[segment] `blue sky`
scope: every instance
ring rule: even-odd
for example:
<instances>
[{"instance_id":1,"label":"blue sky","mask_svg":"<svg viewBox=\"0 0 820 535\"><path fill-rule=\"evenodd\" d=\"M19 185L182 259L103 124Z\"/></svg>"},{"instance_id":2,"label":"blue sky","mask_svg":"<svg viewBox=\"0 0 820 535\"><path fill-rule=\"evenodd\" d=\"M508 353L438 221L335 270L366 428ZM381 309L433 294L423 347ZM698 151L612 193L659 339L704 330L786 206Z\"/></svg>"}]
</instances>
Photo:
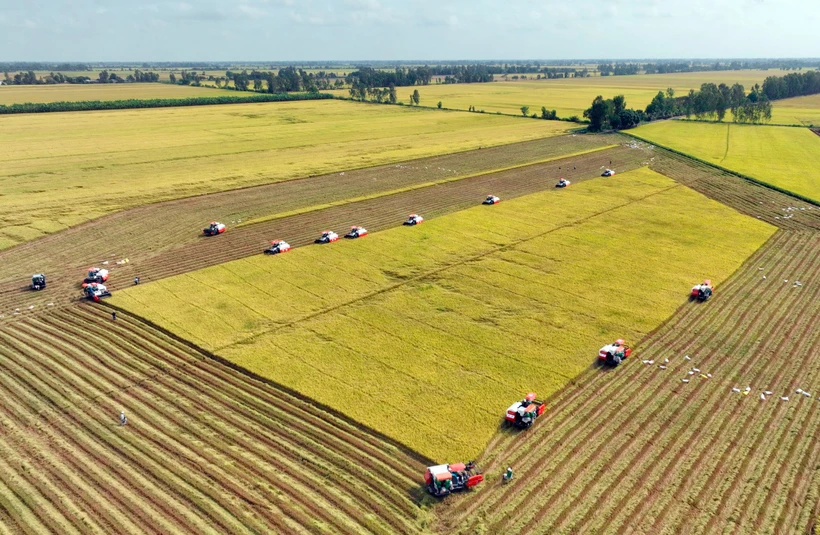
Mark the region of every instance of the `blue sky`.
<instances>
[{"instance_id":1,"label":"blue sky","mask_svg":"<svg viewBox=\"0 0 820 535\"><path fill-rule=\"evenodd\" d=\"M0 60L65 61L170 61L420 59L594 58L757 57L820 57L820 0L492 0L71 0L0 0Z\"/></svg>"}]
</instances>

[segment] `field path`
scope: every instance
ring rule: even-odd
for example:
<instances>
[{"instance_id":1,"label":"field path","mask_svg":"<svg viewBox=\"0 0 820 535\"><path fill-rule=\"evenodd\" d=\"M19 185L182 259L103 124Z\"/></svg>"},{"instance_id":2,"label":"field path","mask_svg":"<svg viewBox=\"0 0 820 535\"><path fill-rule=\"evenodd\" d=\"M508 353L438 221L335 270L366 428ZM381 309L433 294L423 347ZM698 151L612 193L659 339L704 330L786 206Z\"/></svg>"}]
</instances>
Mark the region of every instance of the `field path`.
<instances>
[{"instance_id":1,"label":"field path","mask_svg":"<svg viewBox=\"0 0 820 535\"><path fill-rule=\"evenodd\" d=\"M592 369L551 400L546 417L527 433L502 432L484 454L490 485L446 503L439 512L441 531L465 533L482 528L494 533L802 533L813 524L820 493L820 478L813 468L820 460L816 434L820 417L820 233L781 231L705 304L686 303L670 321L638 345L636 357L615 370ZM514 466L516 480L504 486L497 481L505 466Z\"/></svg>"}]
</instances>

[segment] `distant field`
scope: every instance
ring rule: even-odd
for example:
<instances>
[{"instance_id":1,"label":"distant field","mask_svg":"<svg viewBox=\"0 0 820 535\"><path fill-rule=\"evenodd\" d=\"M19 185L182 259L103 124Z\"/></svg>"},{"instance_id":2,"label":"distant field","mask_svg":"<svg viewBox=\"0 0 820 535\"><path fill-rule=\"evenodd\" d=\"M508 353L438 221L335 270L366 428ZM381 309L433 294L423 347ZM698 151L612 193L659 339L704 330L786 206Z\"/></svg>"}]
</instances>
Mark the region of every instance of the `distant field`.
<instances>
[{"instance_id":1,"label":"distant field","mask_svg":"<svg viewBox=\"0 0 820 535\"><path fill-rule=\"evenodd\" d=\"M132 84L88 84L32 85L20 85L0 86L0 104L5 105L20 103L42 103L64 101L89 101L98 100L102 101L136 99L185 98L204 96L239 96L250 94L209 88L153 83L136 83Z\"/></svg>"},{"instance_id":2,"label":"distant field","mask_svg":"<svg viewBox=\"0 0 820 535\"><path fill-rule=\"evenodd\" d=\"M158 201L307 176L556 135L564 132L571 124L513 119L334 101L306 102L25 115L4 117L0 137L0 249L122 209Z\"/></svg>"},{"instance_id":3,"label":"distant field","mask_svg":"<svg viewBox=\"0 0 820 535\"><path fill-rule=\"evenodd\" d=\"M751 176L762 181L820 201L820 182L817 178L817 164L820 159L820 138L806 128L700 123L681 121L665 121L642 126L631 132L643 138Z\"/></svg>"},{"instance_id":4,"label":"distant field","mask_svg":"<svg viewBox=\"0 0 820 535\"><path fill-rule=\"evenodd\" d=\"M503 113L520 114L520 108L525 105L530 106L530 113L540 114L541 106L556 110L560 117L581 116L598 94L610 98L618 94L625 94L628 106L643 109L659 91L671 87L681 95L707 82L732 84L736 82L742 83L748 89L755 83L761 83L766 76L783 73L779 71L746 70L671 74L577 78L545 80L505 81L498 76L495 83L436 85L397 88L399 100L406 103L414 88L419 90L422 106L435 106L440 100L445 108L466 109L471 106L489 113L498 111ZM340 90L333 93L348 96L348 90Z\"/></svg>"},{"instance_id":5,"label":"distant field","mask_svg":"<svg viewBox=\"0 0 820 535\"><path fill-rule=\"evenodd\" d=\"M780 100L773 102L772 122L783 124L803 124L809 126L820 126L820 94Z\"/></svg>"},{"instance_id":6,"label":"distant field","mask_svg":"<svg viewBox=\"0 0 820 535\"><path fill-rule=\"evenodd\" d=\"M773 227L741 215L645 168L608 179L589 180L560 192L552 191L521 197L493 207L479 206L431 220L419 227L390 229L357 241L304 247L279 257L256 256L117 292L112 301L250 370L284 384L333 407L431 457L444 461L460 460L477 454L497 430L504 408L530 389L547 397L591 365L600 346L621 335L634 342L670 315L685 300L692 282L707 274L718 284L771 235ZM724 244L716 249L708 238L719 226Z\"/></svg>"}]
</instances>

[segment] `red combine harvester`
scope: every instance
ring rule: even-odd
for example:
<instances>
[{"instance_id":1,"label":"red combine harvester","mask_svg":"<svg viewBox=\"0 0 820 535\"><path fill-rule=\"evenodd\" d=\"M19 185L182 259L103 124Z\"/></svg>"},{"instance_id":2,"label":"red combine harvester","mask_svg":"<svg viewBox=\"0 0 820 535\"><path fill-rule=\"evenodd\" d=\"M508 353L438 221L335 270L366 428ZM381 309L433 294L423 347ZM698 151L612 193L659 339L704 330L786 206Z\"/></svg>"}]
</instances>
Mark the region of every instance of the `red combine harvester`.
<instances>
[{"instance_id":1,"label":"red combine harvester","mask_svg":"<svg viewBox=\"0 0 820 535\"><path fill-rule=\"evenodd\" d=\"M711 298L713 293L713 288L711 284L711 280L707 279L701 284L695 285L692 289L690 293L690 297L698 300L699 301L705 301Z\"/></svg>"},{"instance_id":2,"label":"red combine harvester","mask_svg":"<svg viewBox=\"0 0 820 535\"><path fill-rule=\"evenodd\" d=\"M83 290L86 297L91 300L95 302L100 302L101 298L110 297L111 295L110 291L107 290L106 286L100 283L88 283L83 285Z\"/></svg>"},{"instance_id":3,"label":"red combine harvester","mask_svg":"<svg viewBox=\"0 0 820 535\"><path fill-rule=\"evenodd\" d=\"M564 188L572 184L570 181L565 179L566 178L561 178L555 187L558 188Z\"/></svg>"},{"instance_id":4,"label":"red combine harvester","mask_svg":"<svg viewBox=\"0 0 820 535\"><path fill-rule=\"evenodd\" d=\"M434 496L438 497L442 497L454 492L468 489L482 482L484 477L474 460L467 463L447 464L428 467L425 473L425 482L428 492Z\"/></svg>"},{"instance_id":5,"label":"red combine harvester","mask_svg":"<svg viewBox=\"0 0 820 535\"><path fill-rule=\"evenodd\" d=\"M487 205L494 205L500 203L501 201L499 197L492 195L488 195L482 204Z\"/></svg>"},{"instance_id":6,"label":"red combine harvester","mask_svg":"<svg viewBox=\"0 0 820 535\"><path fill-rule=\"evenodd\" d=\"M516 427L523 429L527 429L534 423L535 419L545 411L546 406L544 402L536 399L535 393L528 393L524 399L516 402L508 408L505 417L506 421L511 423Z\"/></svg>"},{"instance_id":7,"label":"red combine harvester","mask_svg":"<svg viewBox=\"0 0 820 535\"><path fill-rule=\"evenodd\" d=\"M411 214L408 218L403 224L403 225L410 226L414 226L422 223L424 220L420 215L416 214Z\"/></svg>"},{"instance_id":8,"label":"red combine harvester","mask_svg":"<svg viewBox=\"0 0 820 535\"><path fill-rule=\"evenodd\" d=\"M275 240L271 242L270 247L264 250L264 254L278 254L288 252L291 250L291 246L283 240Z\"/></svg>"},{"instance_id":9,"label":"red combine harvester","mask_svg":"<svg viewBox=\"0 0 820 535\"><path fill-rule=\"evenodd\" d=\"M368 232L364 227L358 226L352 226L351 229L344 237L348 239L354 239L362 237L367 236Z\"/></svg>"},{"instance_id":10,"label":"red combine harvester","mask_svg":"<svg viewBox=\"0 0 820 535\"><path fill-rule=\"evenodd\" d=\"M599 350L598 359L604 363L613 366L617 366L625 359L631 355L631 348L625 344L623 339L617 339L614 343L606 345Z\"/></svg>"},{"instance_id":11,"label":"red combine harvester","mask_svg":"<svg viewBox=\"0 0 820 535\"><path fill-rule=\"evenodd\" d=\"M226 231L226 227L224 224L217 222L211 222L208 227L203 228L203 233L207 236L213 236L224 233Z\"/></svg>"},{"instance_id":12,"label":"red combine harvester","mask_svg":"<svg viewBox=\"0 0 820 535\"><path fill-rule=\"evenodd\" d=\"M109 272L107 269L103 269L95 267L90 268L86 277L83 282L87 284L92 283L102 283L107 281L109 277Z\"/></svg>"},{"instance_id":13,"label":"red combine harvester","mask_svg":"<svg viewBox=\"0 0 820 535\"><path fill-rule=\"evenodd\" d=\"M338 241L339 237L337 233L333 232L334 231L325 230L320 237L315 240L314 239L314 243L320 244L324 244L333 242Z\"/></svg>"}]
</instances>

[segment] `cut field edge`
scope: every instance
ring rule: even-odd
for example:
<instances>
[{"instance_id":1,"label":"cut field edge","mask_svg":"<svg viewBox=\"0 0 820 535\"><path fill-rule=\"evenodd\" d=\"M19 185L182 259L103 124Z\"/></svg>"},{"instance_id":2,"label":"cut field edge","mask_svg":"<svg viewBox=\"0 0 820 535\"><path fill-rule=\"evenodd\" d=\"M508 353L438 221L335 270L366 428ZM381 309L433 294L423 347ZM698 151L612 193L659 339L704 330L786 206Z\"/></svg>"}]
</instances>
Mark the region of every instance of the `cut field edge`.
<instances>
[{"instance_id":1,"label":"cut field edge","mask_svg":"<svg viewBox=\"0 0 820 535\"><path fill-rule=\"evenodd\" d=\"M692 160L715 169L732 175L762 187L775 191L818 207L820 207L820 201L780 187L720 165L702 159L692 155L658 143L650 139L642 137L632 133L620 131L619 133L667 151Z\"/></svg>"},{"instance_id":2,"label":"cut field edge","mask_svg":"<svg viewBox=\"0 0 820 535\"><path fill-rule=\"evenodd\" d=\"M459 181L533 166L551 162L585 155L618 147L617 143L553 157L510 166L487 170L471 174L417 184L400 188L342 200L303 208L252 219L241 223L235 226L238 228L321 210L332 207L343 206L363 201L371 200L412 191Z\"/></svg>"},{"instance_id":3,"label":"cut field edge","mask_svg":"<svg viewBox=\"0 0 820 535\"><path fill-rule=\"evenodd\" d=\"M266 187L276 184L281 184L308 180L329 174L336 174L337 172L331 173L311 174L299 176L238 187L225 190L199 193L178 197L157 200L124 208L72 225L68 225L56 232L47 232L31 240L17 241L11 245L3 247L4 242L0 239L0 255L17 247L35 243L65 231L81 229L86 226L97 224L105 219L120 216L124 213L133 210L138 210L159 204L188 201L205 197ZM338 171L346 173L391 166L399 164L408 165L442 157L477 152L484 148L489 149L497 149L502 147L535 142L553 138L560 138L578 135L587 135L594 136L598 134L584 134L567 132L559 135L545 135L525 140L520 140L484 146L435 154L407 160L398 159L385 162L379 162L361 166L345 168Z\"/></svg>"},{"instance_id":4,"label":"cut field edge","mask_svg":"<svg viewBox=\"0 0 820 535\"><path fill-rule=\"evenodd\" d=\"M144 317L122 307L105 302L98 304L100 308L128 316L149 329L154 330L197 353L203 359L208 359L220 365L235 371L246 377L291 396L303 402L308 403L328 413L334 417L352 426L397 449L411 458L427 465L435 464L433 460L391 437L351 418L345 414L330 406L322 403L283 384L255 373L196 344L185 338L180 336Z\"/></svg>"}]
</instances>

